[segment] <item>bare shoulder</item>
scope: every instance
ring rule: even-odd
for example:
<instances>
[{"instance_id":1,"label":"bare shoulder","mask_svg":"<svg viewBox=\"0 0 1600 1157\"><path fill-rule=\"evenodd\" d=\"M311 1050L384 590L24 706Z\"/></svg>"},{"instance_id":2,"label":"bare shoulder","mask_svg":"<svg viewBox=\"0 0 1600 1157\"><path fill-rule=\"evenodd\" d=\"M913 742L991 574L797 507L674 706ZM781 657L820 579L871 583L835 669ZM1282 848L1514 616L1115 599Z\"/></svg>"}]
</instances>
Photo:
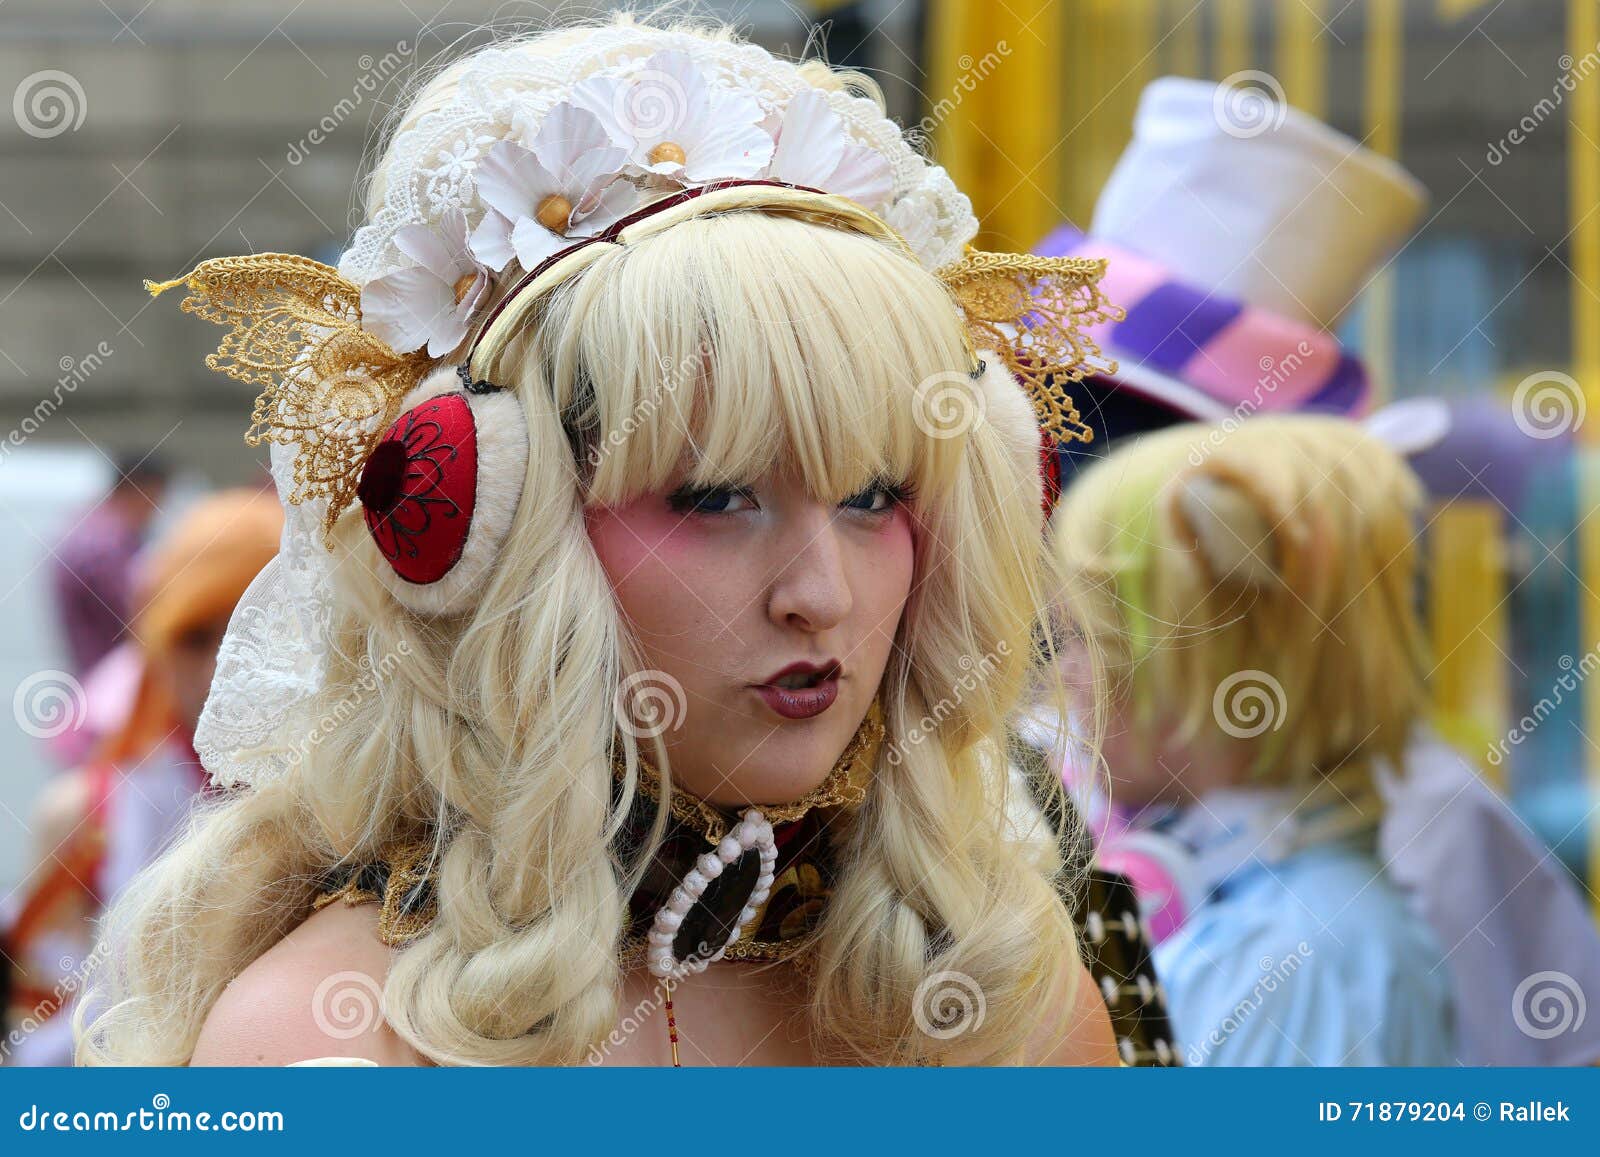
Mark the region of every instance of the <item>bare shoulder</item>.
<instances>
[{"instance_id":1,"label":"bare shoulder","mask_svg":"<svg viewBox=\"0 0 1600 1157\"><path fill-rule=\"evenodd\" d=\"M1045 1019L1030 1042L1029 1063L1039 1066L1118 1066L1120 1061L1109 1013L1099 990L1086 967L1074 957L1069 957L1056 976L1055 987L1058 997L1050 1006L1062 1010L1062 1015Z\"/></svg>"},{"instance_id":2,"label":"bare shoulder","mask_svg":"<svg viewBox=\"0 0 1600 1157\"><path fill-rule=\"evenodd\" d=\"M389 1066L415 1066L426 1062L391 1029L383 1015L383 989L392 952L377 936L377 906L334 903L316 912L249 966L224 990L205 1020L190 1063L194 1066L277 1066L325 1056L359 1057Z\"/></svg>"}]
</instances>

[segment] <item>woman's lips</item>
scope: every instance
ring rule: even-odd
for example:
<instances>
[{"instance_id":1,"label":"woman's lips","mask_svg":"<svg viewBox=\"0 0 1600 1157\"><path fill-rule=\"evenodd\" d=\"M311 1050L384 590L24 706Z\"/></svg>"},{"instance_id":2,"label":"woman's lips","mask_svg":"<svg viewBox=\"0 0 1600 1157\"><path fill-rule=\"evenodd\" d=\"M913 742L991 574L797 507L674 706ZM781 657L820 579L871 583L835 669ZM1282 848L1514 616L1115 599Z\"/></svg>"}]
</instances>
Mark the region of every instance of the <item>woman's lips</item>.
<instances>
[{"instance_id":1,"label":"woman's lips","mask_svg":"<svg viewBox=\"0 0 1600 1157\"><path fill-rule=\"evenodd\" d=\"M774 712L788 719L806 719L818 715L830 707L838 697L839 681L835 676L821 681L814 686L801 688L787 688L769 684L756 685L754 689Z\"/></svg>"}]
</instances>

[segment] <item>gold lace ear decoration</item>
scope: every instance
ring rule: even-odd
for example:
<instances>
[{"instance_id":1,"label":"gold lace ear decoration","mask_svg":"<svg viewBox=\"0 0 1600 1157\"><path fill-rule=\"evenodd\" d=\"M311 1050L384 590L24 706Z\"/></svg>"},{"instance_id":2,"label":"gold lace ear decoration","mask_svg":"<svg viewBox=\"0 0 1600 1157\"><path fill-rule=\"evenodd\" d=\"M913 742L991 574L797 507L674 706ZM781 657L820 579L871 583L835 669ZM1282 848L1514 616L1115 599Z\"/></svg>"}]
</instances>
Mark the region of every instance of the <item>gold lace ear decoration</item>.
<instances>
[{"instance_id":1,"label":"gold lace ear decoration","mask_svg":"<svg viewBox=\"0 0 1600 1157\"><path fill-rule=\"evenodd\" d=\"M1041 426L1057 446L1072 440L1091 441L1093 436L1064 387L1067 382L1080 381L1087 374L1111 374L1117 364L1106 359L1088 329L1094 325L1123 319L1124 311L1108 302L1100 284L1106 265L1104 259L1049 257L969 249L962 259L937 271L964 313L971 338L977 346L995 351L1028 391Z\"/></svg>"},{"instance_id":2,"label":"gold lace ear decoration","mask_svg":"<svg viewBox=\"0 0 1600 1157\"><path fill-rule=\"evenodd\" d=\"M246 442L254 447L264 441L296 446L290 504L325 497L324 542L330 546L333 525L354 496L362 466L382 434L398 415L399 403L432 363L423 349L403 356L361 326L360 289L330 266L296 255L266 253L207 260L182 278L144 285L153 297L182 284L189 289L180 308L229 329L205 364L238 380L263 387L255 403Z\"/></svg>"}]
</instances>

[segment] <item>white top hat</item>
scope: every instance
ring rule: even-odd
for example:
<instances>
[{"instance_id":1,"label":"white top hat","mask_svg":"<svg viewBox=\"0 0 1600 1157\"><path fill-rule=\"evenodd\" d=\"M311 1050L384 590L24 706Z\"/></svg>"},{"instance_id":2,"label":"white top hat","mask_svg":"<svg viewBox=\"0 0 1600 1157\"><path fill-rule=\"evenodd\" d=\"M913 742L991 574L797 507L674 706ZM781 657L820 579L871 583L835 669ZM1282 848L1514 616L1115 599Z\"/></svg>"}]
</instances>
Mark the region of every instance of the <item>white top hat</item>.
<instances>
[{"instance_id":1,"label":"white top hat","mask_svg":"<svg viewBox=\"0 0 1600 1157\"><path fill-rule=\"evenodd\" d=\"M1408 236L1427 202L1426 189L1401 166L1284 103L1278 81L1264 73L1248 73L1249 86L1221 86L1205 81L1171 77L1154 80L1144 91L1135 117L1134 136L1098 200L1089 235L1126 248L1165 266L1183 281L1322 328L1329 328L1365 285L1376 266Z\"/></svg>"}]
</instances>

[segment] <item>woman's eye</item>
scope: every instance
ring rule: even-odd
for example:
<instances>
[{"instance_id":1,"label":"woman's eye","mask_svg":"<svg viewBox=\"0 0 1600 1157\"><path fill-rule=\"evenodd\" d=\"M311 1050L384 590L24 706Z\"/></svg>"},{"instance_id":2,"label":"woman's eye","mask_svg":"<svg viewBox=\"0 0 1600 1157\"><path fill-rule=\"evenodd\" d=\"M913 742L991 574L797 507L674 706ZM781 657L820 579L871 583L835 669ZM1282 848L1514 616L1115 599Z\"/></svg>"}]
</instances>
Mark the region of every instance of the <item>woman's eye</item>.
<instances>
[{"instance_id":1,"label":"woman's eye","mask_svg":"<svg viewBox=\"0 0 1600 1157\"><path fill-rule=\"evenodd\" d=\"M877 483L866 488L842 502L842 506L874 513L885 512L903 498L903 488Z\"/></svg>"},{"instance_id":2,"label":"woman's eye","mask_svg":"<svg viewBox=\"0 0 1600 1157\"><path fill-rule=\"evenodd\" d=\"M715 487L696 490L679 490L668 499L670 508L681 513L712 514L730 513L754 507L753 497L743 489L731 487Z\"/></svg>"}]
</instances>

